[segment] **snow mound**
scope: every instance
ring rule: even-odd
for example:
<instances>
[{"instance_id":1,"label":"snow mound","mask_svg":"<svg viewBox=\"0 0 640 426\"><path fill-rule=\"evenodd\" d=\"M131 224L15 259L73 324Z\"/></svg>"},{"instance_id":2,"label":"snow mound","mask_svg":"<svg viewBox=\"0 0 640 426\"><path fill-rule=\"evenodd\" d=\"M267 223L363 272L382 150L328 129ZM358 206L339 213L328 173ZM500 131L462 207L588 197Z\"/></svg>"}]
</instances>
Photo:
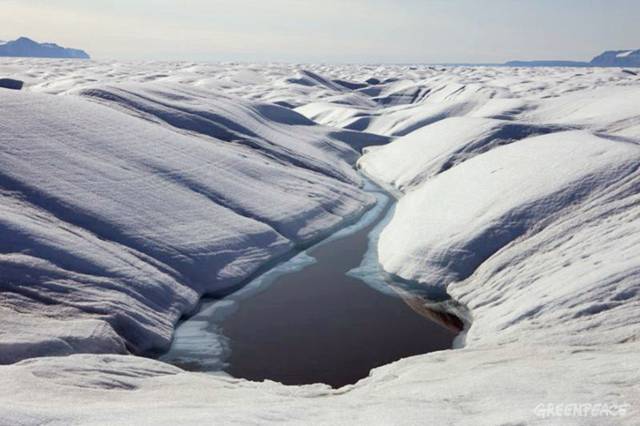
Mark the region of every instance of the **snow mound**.
<instances>
[{"instance_id":1,"label":"snow mound","mask_svg":"<svg viewBox=\"0 0 640 426\"><path fill-rule=\"evenodd\" d=\"M175 131L184 123L189 123L189 111L180 116L178 108L158 107L153 112L170 122L174 113L177 127L164 126L76 97L63 97L6 91L0 95L3 143L0 147L0 234L0 267L3 315L0 338L3 345L30 340L33 351L17 348L3 353L4 363L32 355L69 353L75 350L122 352L124 345L135 353L168 345L176 319L193 308L202 292L223 290L242 281L261 266L294 248L315 240L361 212L374 200L358 189L361 180L348 167L357 154L344 143L332 138L329 130L316 129L308 123L282 124L261 114L237 124L234 109L214 117L238 131L236 139L228 141ZM52 307L51 337L33 319L42 303ZM256 149L244 141L245 131L253 132L268 149ZM288 127L297 127L298 142L286 131ZM154 103L140 101L137 112Z\"/></svg>"},{"instance_id":2,"label":"snow mound","mask_svg":"<svg viewBox=\"0 0 640 426\"><path fill-rule=\"evenodd\" d=\"M432 83L405 81L400 81L361 89L359 93L370 97L377 107L362 103L355 105L344 105L339 103L326 101L312 103L296 108L297 111L318 123L337 127L389 136L404 136L420 128L449 117L465 116L482 107L491 100L495 100L494 108L485 112L489 114L507 114L514 109L513 103L499 106L498 100L508 94L503 88L484 87L474 84L461 84L453 82L442 83L438 82Z\"/></svg>"},{"instance_id":3,"label":"snow mound","mask_svg":"<svg viewBox=\"0 0 640 426\"><path fill-rule=\"evenodd\" d=\"M588 347L595 351L608 346L637 342L640 329L640 292L638 254L640 243L640 203L640 180L637 172L608 186L600 193L570 207L558 217L551 218L546 225L502 250L484 262L468 280L450 285L449 292L468 306L474 313L475 320L466 337L466 344L474 347L511 344L516 341L523 345L529 344L568 345L575 347Z\"/></svg>"},{"instance_id":4,"label":"snow mound","mask_svg":"<svg viewBox=\"0 0 640 426\"><path fill-rule=\"evenodd\" d=\"M545 99L536 109L522 115L520 119L539 122L578 126L592 132L603 133L640 140L640 111L638 107L640 103L640 87L632 86L630 87L604 87L579 91L551 99Z\"/></svg>"},{"instance_id":5,"label":"snow mound","mask_svg":"<svg viewBox=\"0 0 640 426\"><path fill-rule=\"evenodd\" d=\"M443 172L460 163L500 145L504 145L530 136L549 133L558 128L481 118L455 117L442 120L417 130L397 139L391 144L379 149L372 149L358 161L358 166L369 175L374 176L380 182L404 192Z\"/></svg>"},{"instance_id":6,"label":"snow mound","mask_svg":"<svg viewBox=\"0 0 640 426\"><path fill-rule=\"evenodd\" d=\"M327 136L328 130L313 126L313 122L292 110L273 104L252 104L237 98L182 86L144 84L112 86L101 88L86 88L79 91L80 95L97 100L155 121L189 132L243 145L262 152L277 161L283 161L323 173L346 182L359 184L360 180L350 165L357 160L359 153L342 142Z\"/></svg>"},{"instance_id":7,"label":"snow mound","mask_svg":"<svg viewBox=\"0 0 640 426\"><path fill-rule=\"evenodd\" d=\"M370 112L366 109L330 102L316 102L297 107L296 111L317 123L338 128L345 128L352 122L359 117L364 116L369 116Z\"/></svg>"},{"instance_id":8,"label":"snow mound","mask_svg":"<svg viewBox=\"0 0 640 426\"><path fill-rule=\"evenodd\" d=\"M333 81L325 77L311 71L307 70L300 70L297 76L289 78L286 80L288 83L311 87L315 86L335 91L341 91L347 89L344 85Z\"/></svg>"},{"instance_id":9,"label":"snow mound","mask_svg":"<svg viewBox=\"0 0 640 426\"><path fill-rule=\"evenodd\" d=\"M480 264L503 247L536 228L543 227L566 210L572 209L593 197L603 197L624 179L636 172L640 153L638 146L597 137L584 132L574 131L535 137L497 148L463 163L418 186L399 201L394 217L382 233L379 246L380 260L385 270L402 278L438 287L469 277Z\"/></svg>"}]
</instances>

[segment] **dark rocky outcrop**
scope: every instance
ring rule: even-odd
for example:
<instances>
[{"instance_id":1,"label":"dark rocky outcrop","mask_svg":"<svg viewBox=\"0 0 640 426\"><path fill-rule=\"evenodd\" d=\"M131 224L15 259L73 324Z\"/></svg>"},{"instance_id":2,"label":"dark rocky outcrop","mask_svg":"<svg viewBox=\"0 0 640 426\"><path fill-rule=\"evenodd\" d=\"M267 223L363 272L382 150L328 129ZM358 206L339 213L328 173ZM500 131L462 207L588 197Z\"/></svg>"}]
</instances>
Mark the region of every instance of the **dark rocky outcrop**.
<instances>
[{"instance_id":1,"label":"dark rocky outcrop","mask_svg":"<svg viewBox=\"0 0 640 426\"><path fill-rule=\"evenodd\" d=\"M0 78L0 88L10 89L15 90L21 90L23 86L23 82L24 81L7 78Z\"/></svg>"}]
</instances>

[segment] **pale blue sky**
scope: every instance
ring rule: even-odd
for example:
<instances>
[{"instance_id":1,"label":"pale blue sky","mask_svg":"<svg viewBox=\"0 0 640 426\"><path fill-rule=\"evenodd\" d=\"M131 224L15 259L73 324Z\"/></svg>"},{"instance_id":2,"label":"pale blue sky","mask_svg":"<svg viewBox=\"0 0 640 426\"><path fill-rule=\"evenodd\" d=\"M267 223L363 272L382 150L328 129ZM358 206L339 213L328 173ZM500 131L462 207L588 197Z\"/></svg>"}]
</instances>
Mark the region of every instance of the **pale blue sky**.
<instances>
[{"instance_id":1,"label":"pale blue sky","mask_svg":"<svg viewBox=\"0 0 640 426\"><path fill-rule=\"evenodd\" d=\"M585 60L606 49L640 48L640 0L269 0L0 0L0 39L13 39L20 35L85 49L96 59L153 59L225 61L352 62L501 62L513 59L564 59Z\"/></svg>"}]
</instances>

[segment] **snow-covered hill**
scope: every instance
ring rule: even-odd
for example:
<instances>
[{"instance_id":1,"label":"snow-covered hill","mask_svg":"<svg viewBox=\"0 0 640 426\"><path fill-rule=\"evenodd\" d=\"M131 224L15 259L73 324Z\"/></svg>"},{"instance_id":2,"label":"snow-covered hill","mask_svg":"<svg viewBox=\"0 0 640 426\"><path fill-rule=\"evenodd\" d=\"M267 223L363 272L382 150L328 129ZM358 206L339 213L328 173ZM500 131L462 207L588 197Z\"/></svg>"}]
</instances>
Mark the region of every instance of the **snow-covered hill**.
<instances>
[{"instance_id":1,"label":"snow-covered hill","mask_svg":"<svg viewBox=\"0 0 640 426\"><path fill-rule=\"evenodd\" d=\"M163 348L169 343L173 325L181 314L192 310L203 291L221 291L246 278L262 264L283 255L294 247L313 241L364 210L373 200L357 188L361 182L352 167L357 152L330 134L336 131L316 126L292 111L277 106L256 105L227 97L188 90L127 87L84 91L84 97L98 98L109 107L74 96L59 97L29 93L2 92L3 141L0 155L3 209L0 221L3 238L0 269L2 273L3 309L0 360L5 363L36 355L82 352L123 352L125 347L138 353L153 348ZM50 322L43 327L29 312L41 303L66 308L49 312ZM120 111L126 107L139 118ZM163 101L177 99L167 108Z\"/></svg>"},{"instance_id":2,"label":"snow-covered hill","mask_svg":"<svg viewBox=\"0 0 640 426\"><path fill-rule=\"evenodd\" d=\"M25 81L23 92L0 90L0 320L0 418L11 424L201 424L206 422L356 424L634 424L640 412L640 224L640 78L618 69L267 65L92 62L85 66L67 61L15 60L0 60L2 74ZM166 345L178 316L194 307L200 293L225 289L296 247L321 237L366 209L373 201L359 189L361 181L353 166L358 168L400 196L395 214L381 236L378 249L382 266L390 273L423 286L443 289L468 308L472 323L457 349L413 357L374 370L369 378L337 391L323 385L291 387L188 372L135 354ZM563 406L608 406L610 416L561 417ZM561 411L540 410L550 404Z\"/></svg>"}]
</instances>

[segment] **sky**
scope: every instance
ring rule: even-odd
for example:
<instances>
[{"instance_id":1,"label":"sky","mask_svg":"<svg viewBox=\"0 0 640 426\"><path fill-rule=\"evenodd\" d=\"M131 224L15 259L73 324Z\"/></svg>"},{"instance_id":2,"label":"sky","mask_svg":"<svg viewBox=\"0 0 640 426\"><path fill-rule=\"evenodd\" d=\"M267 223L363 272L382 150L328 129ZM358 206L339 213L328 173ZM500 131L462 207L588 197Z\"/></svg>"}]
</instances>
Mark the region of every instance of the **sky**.
<instances>
[{"instance_id":1,"label":"sky","mask_svg":"<svg viewBox=\"0 0 640 426\"><path fill-rule=\"evenodd\" d=\"M22 36L86 50L95 59L290 62L359 63L493 63L511 60L547 59L588 60L603 50L640 48L640 0L180 0L0 0L0 40L10 40Z\"/></svg>"}]
</instances>

